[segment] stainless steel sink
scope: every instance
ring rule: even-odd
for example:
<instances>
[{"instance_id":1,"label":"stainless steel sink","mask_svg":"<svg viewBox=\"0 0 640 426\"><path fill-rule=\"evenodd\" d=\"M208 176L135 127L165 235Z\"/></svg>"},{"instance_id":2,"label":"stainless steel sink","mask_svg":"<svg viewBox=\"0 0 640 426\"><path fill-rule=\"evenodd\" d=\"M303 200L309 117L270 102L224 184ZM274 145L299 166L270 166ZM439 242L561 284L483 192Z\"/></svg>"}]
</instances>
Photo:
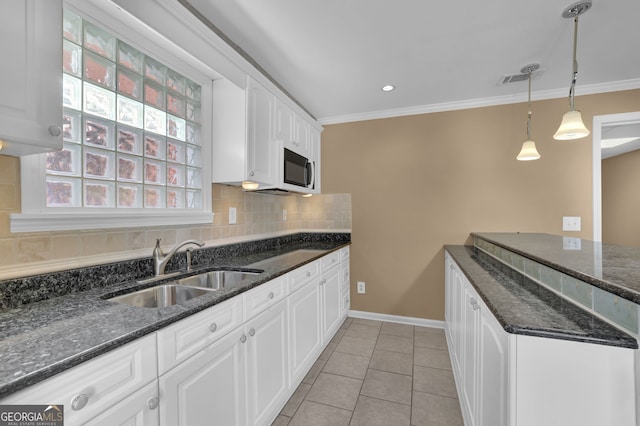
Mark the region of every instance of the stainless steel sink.
<instances>
[{"instance_id":1,"label":"stainless steel sink","mask_svg":"<svg viewBox=\"0 0 640 426\"><path fill-rule=\"evenodd\" d=\"M141 290L134 292L110 298L108 300L139 307L154 308L161 308L183 303L196 297L211 293L211 289L206 289L194 287L171 284L166 284Z\"/></svg>"},{"instance_id":2,"label":"stainless steel sink","mask_svg":"<svg viewBox=\"0 0 640 426\"><path fill-rule=\"evenodd\" d=\"M244 280L255 276L262 273L257 271L254 272L246 271L217 270L176 280L177 285L192 286L198 288L205 288L211 290L219 290L231 287L238 284Z\"/></svg>"}]
</instances>

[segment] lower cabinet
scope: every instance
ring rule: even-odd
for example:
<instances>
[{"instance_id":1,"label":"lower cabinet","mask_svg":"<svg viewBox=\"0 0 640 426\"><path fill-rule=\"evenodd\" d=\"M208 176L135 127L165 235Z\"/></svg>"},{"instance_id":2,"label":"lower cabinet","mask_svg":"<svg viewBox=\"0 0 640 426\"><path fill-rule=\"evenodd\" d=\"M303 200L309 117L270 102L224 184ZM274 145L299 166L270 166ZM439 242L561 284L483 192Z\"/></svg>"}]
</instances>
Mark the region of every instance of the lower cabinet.
<instances>
[{"instance_id":1,"label":"lower cabinet","mask_svg":"<svg viewBox=\"0 0 640 426\"><path fill-rule=\"evenodd\" d=\"M582 426L617 425L636 425L635 401L636 397L634 371L634 351L630 349L550 338L510 334L505 331L469 282L451 256L446 251L445 256L445 331L455 380L465 425L480 426L501 426L578 425Z\"/></svg>"},{"instance_id":2,"label":"lower cabinet","mask_svg":"<svg viewBox=\"0 0 640 426\"><path fill-rule=\"evenodd\" d=\"M156 379L154 381L94 418L88 424L98 426L157 426L159 423L159 411L158 384Z\"/></svg>"},{"instance_id":3,"label":"lower cabinet","mask_svg":"<svg viewBox=\"0 0 640 426\"><path fill-rule=\"evenodd\" d=\"M320 281L320 288L322 304L322 340L324 344L329 341L335 333L341 322L342 305L342 290L340 272L340 268L336 265L327 272L322 275Z\"/></svg>"},{"instance_id":4,"label":"lower cabinet","mask_svg":"<svg viewBox=\"0 0 640 426\"><path fill-rule=\"evenodd\" d=\"M289 310L289 329L290 343L289 358L291 383L298 384L315 361L318 353L322 347L321 324L321 297L320 286L311 281L288 297Z\"/></svg>"},{"instance_id":5,"label":"lower cabinet","mask_svg":"<svg viewBox=\"0 0 640 426\"><path fill-rule=\"evenodd\" d=\"M67 424L168 426L217 425L234 426L271 424L338 328L345 313L344 284L342 280L344 263L339 261L344 249L304 266L303 272L296 270L146 336L1 400L0 404L63 404L65 420Z\"/></svg>"},{"instance_id":6,"label":"lower cabinet","mask_svg":"<svg viewBox=\"0 0 640 426\"><path fill-rule=\"evenodd\" d=\"M289 368L288 359L287 306L284 300L246 323L244 327L247 336L246 347L246 366L248 418L247 424L254 425L268 424L272 419L272 413L277 413L288 397L287 391L289 386L288 376Z\"/></svg>"},{"instance_id":7,"label":"lower cabinet","mask_svg":"<svg viewBox=\"0 0 640 426\"><path fill-rule=\"evenodd\" d=\"M75 425L90 424L121 424L150 425L157 424L157 363L156 335L153 334L142 338L95 358L31 387L0 400L0 404L60 404L64 406L64 416L65 424ZM103 414L117 412L112 421Z\"/></svg>"}]
</instances>

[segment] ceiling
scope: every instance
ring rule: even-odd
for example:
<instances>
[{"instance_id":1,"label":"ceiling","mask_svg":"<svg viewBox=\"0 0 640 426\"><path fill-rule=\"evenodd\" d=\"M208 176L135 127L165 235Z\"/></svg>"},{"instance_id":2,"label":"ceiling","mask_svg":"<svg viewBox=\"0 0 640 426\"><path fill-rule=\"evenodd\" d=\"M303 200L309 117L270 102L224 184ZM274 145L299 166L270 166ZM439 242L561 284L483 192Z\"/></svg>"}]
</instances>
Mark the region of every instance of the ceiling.
<instances>
[{"instance_id":1,"label":"ceiling","mask_svg":"<svg viewBox=\"0 0 640 426\"><path fill-rule=\"evenodd\" d=\"M526 64L539 63L541 68L533 77L533 100L568 96L572 64L573 20L562 18L562 11L574 1L540 0L471 0L431 2L420 0L261 0L186 0L251 57L276 81L323 124L460 108L526 101L527 82L498 85L505 74L517 74ZM593 7L580 17L578 43L579 74L576 89L577 95L635 88L640 88L640 0L593 0ZM396 90L387 93L380 91L384 84L396 85Z\"/></svg>"}]
</instances>

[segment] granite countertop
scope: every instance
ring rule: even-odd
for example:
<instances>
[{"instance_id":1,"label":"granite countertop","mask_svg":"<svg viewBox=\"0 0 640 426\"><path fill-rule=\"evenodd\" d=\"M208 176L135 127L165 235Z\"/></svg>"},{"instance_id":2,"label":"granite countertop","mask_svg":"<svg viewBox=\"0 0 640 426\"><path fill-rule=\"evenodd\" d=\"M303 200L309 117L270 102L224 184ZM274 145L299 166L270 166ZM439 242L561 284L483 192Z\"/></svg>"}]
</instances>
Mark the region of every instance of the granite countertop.
<instances>
[{"instance_id":1,"label":"granite countertop","mask_svg":"<svg viewBox=\"0 0 640 426\"><path fill-rule=\"evenodd\" d=\"M637 349L638 345L636 339L570 302L472 246L444 246L448 251L498 321L507 333L568 340Z\"/></svg>"},{"instance_id":2,"label":"granite countertop","mask_svg":"<svg viewBox=\"0 0 640 426\"><path fill-rule=\"evenodd\" d=\"M243 268L251 266L265 271L227 290L216 291L190 300L183 304L162 308L140 308L102 299L113 295L127 293L135 289L159 285L165 281L141 285L133 281L69 294L9 309L0 309L0 399L81 363L230 298L286 273L291 270L350 244L343 241L301 241L281 247L240 254L234 253L194 270L191 274L221 268ZM275 263L263 261L277 256ZM174 277L164 280L173 281ZM280 256L287 253L292 255Z\"/></svg>"},{"instance_id":3,"label":"granite countertop","mask_svg":"<svg viewBox=\"0 0 640 426\"><path fill-rule=\"evenodd\" d=\"M471 233L472 236L480 238L552 268L635 303L640 304L640 249L610 244L606 244L583 239L571 239L567 237L537 233ZM568 241L578 243L577 249L574 245L567 245Z\"/></svg>"}]
</instances>

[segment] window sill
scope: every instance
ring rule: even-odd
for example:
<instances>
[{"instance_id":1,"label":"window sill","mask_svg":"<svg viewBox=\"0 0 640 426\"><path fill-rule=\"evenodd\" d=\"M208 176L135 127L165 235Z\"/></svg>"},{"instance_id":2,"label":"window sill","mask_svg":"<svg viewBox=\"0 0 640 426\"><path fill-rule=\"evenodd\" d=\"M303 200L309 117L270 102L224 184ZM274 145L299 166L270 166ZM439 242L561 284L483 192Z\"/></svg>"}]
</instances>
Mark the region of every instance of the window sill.
<instances>
[{"instance_id":1,"label":"window sill","mask_svg":"<svg viewBox=\"0 0 640 426\"><path fill-rule=\"evenodd\" d=\"M160 212L136 211L124 212L120 211L76 213L39 213L11 214L11 233L52 231L123 228L138 227L170 226L212 224L214 216L213 212L195 212L183 210L167 211Z\"/></svg>"}]
</instances>

